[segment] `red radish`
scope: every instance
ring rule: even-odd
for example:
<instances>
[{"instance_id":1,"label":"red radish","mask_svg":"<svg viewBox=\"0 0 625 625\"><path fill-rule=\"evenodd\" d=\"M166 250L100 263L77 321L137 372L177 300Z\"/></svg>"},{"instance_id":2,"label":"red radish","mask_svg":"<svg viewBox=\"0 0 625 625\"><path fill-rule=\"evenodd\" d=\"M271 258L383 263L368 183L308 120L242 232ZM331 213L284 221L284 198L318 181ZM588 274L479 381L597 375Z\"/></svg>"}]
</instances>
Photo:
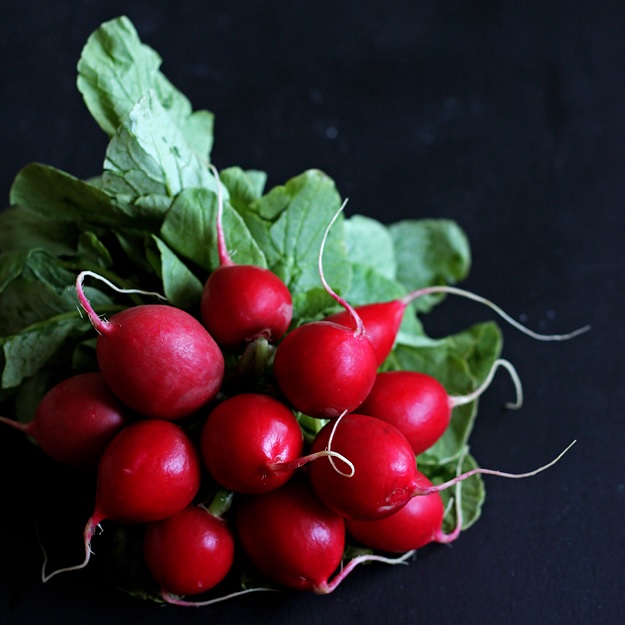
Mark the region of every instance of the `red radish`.
<instances>
[{"instance_id":1,"label":"red radish","mask_svg":"<svg viewBox=\"0 0 625 625\"><path fill-rule=\"evenodd\" d=\"M99 372L89 372L75 375L57 384L47 392L37 406L33 420L27 424L0 417L0 422L6 423L32 437L49 457L62 464L81 469L94 469L97 465L104 448L112 439L128 423L129 411L110 389Z\"/></svg>"},{"instance_id":2,"label":"red radish","mask_svg":"<svg viewBox=\"0 0 625 625\"><path fill-rule=\"evenodd\" d=\"M340 422L331 422L323 427L312 442L311 451L316 452L331 448L348 458L354 465L354 474L349 478L336 471L335 465L327 458L309 464L308 472L313 489L324 503L336 512L346 517L365 519L374 519L389 515L404 505L410 497L416 485L416 465L415 456L406 438L392 425L374 417L353 413L342 416Z\"/></svg>"},{"instance_id":3,"label":"red radish","mask_svg":"<svg viewBox=\"0 0 625 625\"><path fill-rule=\"evenodd\" d=\"M284 404L269 396L256 393L243 393L224 400L211 411L202 429L200 447L205 466L214 479L226 488L239 493L259 493L274 489L286 482L296 469L289 464L301 456L303 445L302 431L293 413Z\"/></svg>"},{"instance_id":4,"label":"red radish","mask_svg":"<svg viewBox=\"0 0 625 625\"><path fill-rule=\"evenodd\" d=\"M279 389L295 409L309 416L319 418L331 418L354 409L363 402L374 384L377 367L376 357L371 342L366 338L365 329L362 321L352 306L332 290L325 279L322 266L323 249L330 229L343 208L344 203L327 227L320 248L318 262L320 279L327 293L345 308L351 319L351 325L347 327L328 321L316 321L303 324L290 332L277 347L274 359L273 371Z\"/></svg>"},{"instance_id":5,"label":"red radish","mask_svg":"<svg viewBox=\"0 0 625 625\"><path fill-rule=\"evenodd\" d=\"M515 474L479 468L470 470L442 484L426 488L419 484L416 460L410 444L403 434L392 425L375 417L352 413L342 416L339 422L331 422L325 425L316 436L311 447L312 453L330 449L350 460L354 468L352 475L337 471L332 458L321 458L309 464L308 472L312 487L326 505L343 516L362 520L376 520L390 515L400 509L413 497L439 492L475 474L486 474L512 478L522 478L531 476L553 465L570 447L566 449L554 460L540 468L527 473Z\"/></svg>"},{"instance_id":6,"label":"red radish","mask_svg":"<svg viewBox=\"0 0 625 625\"><path fill-rule=\"evenodd\" d=\"M401 509L382 519L365 521L353 519L346 519L346 527L349 534L364 546L380 551L392 553L401 553L420 548L432 542L450 543L459 536L462 525L462 515L458 514L456 527L448 534L442 531L442 527L445 510L440 493L436 492L431 494L411 498ZM419 487L428 488L432 486L432 482L421 473L417 471L417 483ZM462 509L457 505L458 512Z\"/></svg>"},{"instance_id":7,"label":"red radish","mask_svg":"<svg viewBox=\"0 0 625 625\"><path fill-rule=\"evenodd\" d=\"M417 298L432 294L451 294L460 296L486 305L507 322L519 330L537 340L554 341L568 340L588 330L590 326L585 326L567 334L560 334L548 335L537 333L519 323L495 304L483 297L459 288L443 285L437 285L418 289L394 301L367 304L354 308L362 320L366 329L366 333L375 350L378 366L382 364L390 353L395 343L405 311L409 304ZM351 316L347 311L340 311L327 317L327 320L349 327L353 324Z\"/></svg>"},{"instance_id":8,"label":"red radish","mask_svg":"<svg viewBox=\"0 0 625 625\"><path fill-rule=\"evenodd\" d=\"M224 375L224 358L218 346L200 322L187 312L172 306L160 304L138 305L115 314L107 321L100 319L91 306L83 291L82 284L86 275L104 278L85 270L77 277L76 286L79 301L99 335L96 350L99 367L106 381L116 395L128 406L144 416L172 420L178 420L193 413L211 401L219 391Z\"/></svg>"},{"instance_id":9,"label":"red radish","mask_svg":"<svg viewBox=\"0 0 625 625\"><path fill-rule=\"evenodd\" d=\"M85 560L79 565L57 570L45 576L45 560L43 566L42 577L44 582L60 572L81 569L89 563L91 552L90 545L97 526L105 519L121 523L146 523L163 519L175 514L191 503L199 488L201 476L201 461L193 444L182 428L172 422L156 419L137 421L123 429L105 449L98 467L96 496L94 510L84 529Z\"/></svg>"},{"instance_id":10,"label":"red radish","mask_svg":"<svg viewBox=\"0 0 625 625\"><path fill-rule=\"evenodd\" d=\"M403 562L406 558L394 560L372 555L355 558L330 580L341 563L345 544L345 521L341 516L328 509L318 498L304 479L294 478L282 487L264 494L243 496L238 505L236 517L236 531L245 553L256 568L270 580L287 588L325 594L332 592L357 564L366 561L380 561L390 563Z\"/></svg>"},{"instance_id":11,"label":"red radish","mask_svg":"<svg viewBox=\"0 0 625 625\"><path fill-rule=\"evenodd\" d=\"M407 304L400 300L389 302L368 304L355 307L356 312L361 318L366 330L366 335L374 349L377 365L380 366L391 352L395 342ZM327 317L326 320L348 327L352 326L352 319L348 311L340 311Z\"/></svg>"},{"instance_id":12,"label":"red radish","mask_svg":"<svg viewBox=\"0 0 625 625\"><path fill-rule=\"evenodd\" d=\"M224 579L234 563L234 536L226 522L202 506L190 505L170 517L149 523L145 531L143 548L146 565L152 576L160 586L164 596L200 594L211 589Z\"/></svg>"},{"instance_id":13,"label":"red radish","mask_svg":"<svg viewBox=\"0 0 625 625\"><path fill-rule=\"evenodd\" d=\"M488 387L498 367L503 366L507 368L513 378L517 391L517 402L506 406L516 408L520 407L522 399L520 383L512 364L503 359L497 359L484 382L472 392L464 396L449 395L441 383L431 376L424 373L411 371L388 371L378 373L373 388L363 403L357 409L358 413L377 417L394 425L408 440L412 447L414 454L418 455L431 447L445 432L450 422L453 408L476 400Z\"/></svg>"},{"instance_id":14,"label":"red radish","mask_svg":"<svg viewBox=\"0 0 625 625\"><path fill-rule=\"evenodd\" d=\"M258 494L272 490L286 483L297 469L320 457L331 456L339 458L349 469L353 469L350 462L335 452L327 451L301 456L303 445L303 433L293 413L283 403L269 396L257 393L243 393L226 399L213 409L203 426L200 439L200 448L205 467L217 482L235 493Z\"/></svg>"},{"instance_id":15,"label":"red radish","mask_svg":"<svg viewBox=\"0 0 625 625\"><path fill-rule=\"evenodd\" d=\"M257 338L264 338L271 342L275 342L283 336L291 323L293 310L291 295L286 285L276 274L265 268L253 265L240 265L233 262L227 250L222 222L223 202L218 171L211 165L218 187L217 236L219 266L210 275L205 284L201 300L201 314L202 322L222 349L229 351L239 351L247 344Z\"/></svg>"}]
</instances>

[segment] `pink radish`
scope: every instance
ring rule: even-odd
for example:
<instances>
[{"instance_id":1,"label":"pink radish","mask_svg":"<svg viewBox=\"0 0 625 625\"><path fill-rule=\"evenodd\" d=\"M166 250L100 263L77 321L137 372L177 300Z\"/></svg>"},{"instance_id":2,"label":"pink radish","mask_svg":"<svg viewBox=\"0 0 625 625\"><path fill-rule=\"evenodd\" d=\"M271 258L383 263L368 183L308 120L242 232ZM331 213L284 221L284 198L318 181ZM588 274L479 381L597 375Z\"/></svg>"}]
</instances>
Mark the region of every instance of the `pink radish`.
<instances>
[{"instance_id":1,"label":"pink radish","mask_svg":"<svg viewBox=\"0 0 625 625\"><path fill-rule=\"evenodd\" d=\"M419 484L416 460L410 444L404 435L392 425L375 417L353 413L341 417L339 422L331 422L325 425L316 436L311 447L312 453L330 449L350 460L355 470L351 475L338 471L332 457L319 459L308 465L308 473L313 488L321 500L334 511L348 518L364 520L376 520L390 515L403 507L412 497L426 495L441 491L475 474L485 474L511 478L522 478L534 475L556 463L569 447L554 460L540 468L527 473L515 474L479 468L470 470L442 484L425 488Z\"/></svg>"},{"instance_id":2,"label":"pink radish","mask_svg":"<svg viewBox=\"0 0 625 625\"><path fill-rule=\"evenodd\" d=\"M418 455L431 447L445 432L450 422L453 408L475 401L488 387L498 367L503 366L507 368L514 380L517 392L517 401L506 406L516 408L520 407L522 399L520 383L512 364L503 359L496 359L485 381L471 393L464 395L449 395L443 386L434 378L424 373L411 371L388 371L378 373L373 387L367 398L357 409L358 413L377 417L394 425L408 440L412 447L414 454Z\"/></svg>"},{"instance_id":3,"label":"pink radish","mask_svg":"<svg viewBox=\"0 0 625 625\"><path fill-rule=\"evenodd\" d=\"M44 582L60 572L82 569L89 563L91 552L90 544L97 526L105 519L121 523L146 523L166 518L175 514L191 503L199 488L201 476L201 462L195 447L182 428L172 422L155 419L147 419L130 424L118 434L104 450L98 467L96 496L94 510L84 529L85 560L79 565L61 569L45 575L46 560L43 565L42 578Z\"/></svg>"},{"instance_id":4,"label":"pink radish","mask_svg":"<svg viewBox=\"0 0 625 625\"><path fill-rule=\"evenodd\" d=\"M177 421L193 413L210 402L220 389L224 374L224 358L218 346L202 324L187 312L172 306L160 304L138 305L115 314L108 321L100 319L85 296L82 285L85 275L91 275L113 285L96 274L84 270L76 279L76 288L79 301L99 335L96 350L99 367L106 381L116 395L128 406L144 416Z\"/></svg>"},{"instance_id":5,"label":"pink radish","mask_svg":"<svg viewBox=\"0 0 625 625\"><path fill-rule=\"evenodd\" d=\"M200 448L205 467L217 482L234 493L257 494L274 490L288 481L297 469L320 457L331 456L339 458L349 469L353 469L349 461L332 451L327 451L301 456L303 445L303 434L298 422L291 410L278 400L260 393L244 393L228 398L215 407L209 415L202 429L200 440Z\"/></svg>"},{"instance_id":6,"label":"pink radish","mask_svg":"<svg viewBox=\"0 0 625 625\"><path fill-rule=\"evenodd\" d=\"M130 412L112 392L99 372L92 372L75 375L58 383L47 392L37 406L33 420L27 424L1 417L0 422L6 423L32 437L49 457L62 464L81 469L94 469L97 465L104 449L116 434L127 424Z\"/></svg>"},{"instance_id":7,"label":"pink radish","mask_svg":"<svg viewBox=\"0 0 625 625\"><path fill-rule=\"evenodd\" d=\"M165 598L175 595L190 595L199 594L211 589L223 580L233 565L235 548L233 534L226 522L202 506L189 505L170 517L149 523L146 528L143 546L145 561L149 571L160 587Z\"/></svg>"},{"instance_id":8,"label":"pink radish","mask_svg":"<svg viewBox=\"0 0 625 625\"><path fill-rule=\"evenodd\" d=\"M546 335L532 331L512 318L497 305L483 297L459 288L443 285L436 285L415 290L401 298L392 301L367 304L354 308L361 318L366 329L366 333L374 348L378 366L382 364L391 352L398 334L405 311L409 304L418 298L432 294L451 294L460 296L488 306L497 314L507 322L522 332L537 340L554 341L568 340L588 330L590 326L585 326L567 334ZM327 317L327 320L349 327L352 325L352 316L346 311L340 311Z\"/></svg>"},{"instance_id":9,"label":"pink radish","mask_svg":"<svg viewBox=\"0 0 625 625\"><path fill-rule=\"evenodd\" d=\"M205 284L201 300L201 318L204 325L222 349L229 351L240 351L245 345L258 338L265 338L268 342L273 343L280 339L287 330L291 322L293 309L291 295L287 287L276 274L265 268L253 265L240 265L233 262L227 250L222 222L223 202L218 172L211 166L218 185L217 235L219 266L210 275Z\"/></svg>"},{"instance_id":10,"label":"pink radish","mask_svg":"<svg viewBox=\"0 0 625 625\"><path fill-rule=\"evenodd\" d=\"M331 579L341 563L345 544L345 522L342 517L329 509L319 500L306 481L298 476L280 488L264 494L243 496L238 505L236 517L236 531L244 551L254 566L271 581L287 588L325 594L332 592L359 563L367 561L377 561L395 564L405 561L412 553L398 559L390 559L374 555L370 555L354 558Z\"/></svg>"},{"instance_id":11,"label":"pink radish","mask_svg":"<svg viewBox=\"0 0 625 625\"><path fill-rule=\"evenodd\" d=\"M462 526L461 507L457 506L457 521L455 529L449 533L443 532L442 527L445 510L440 493L436 492L428 495L413 497L401 508L389 516L381 519L365 521L354 519L346 519L346 527L349 534L363 545L375 550L392 553L401 553L420 548L432 542L450 543L459 536ZM418 471L416 481L419 488L432 488L432 482Z\"/></svg>"},{"instance_id":12,"label":"pink radish","mask_svg":"<svg viewBox=\"0 0 625 625\"><path fill-rule=\"evenodd\" d=\"M295 409L309 416L319 418L331 418L354 409L363 402L374 384L377 367L376 356L371 343L366 337L364 324L352 306L332 290L325 279L322 264L323 249L330 229L343 207L335 215L327 227L321 244L318 259L319 273L324 289L336 301L343 306L351 321L349 327L328 321L316 321L303 324L290 332L278 346L274 358L273 371L279 389Z\"/></svg>"},{"instance_id":13,"label":"pink radish","mask_svg":"<svg viewBox=\"0 0 625 625\"><path fill-rule=\"evenodd\" d=\"M245 393L225 399L211 411L202 429L200 447L205 466L214 479L226 488L239 493L259 493L277 488L290 478L295 469L287 464L300 457L303 447L302 431L293 413L284 404L269 396L256 393Z\"/></svg>"}]
</instances>

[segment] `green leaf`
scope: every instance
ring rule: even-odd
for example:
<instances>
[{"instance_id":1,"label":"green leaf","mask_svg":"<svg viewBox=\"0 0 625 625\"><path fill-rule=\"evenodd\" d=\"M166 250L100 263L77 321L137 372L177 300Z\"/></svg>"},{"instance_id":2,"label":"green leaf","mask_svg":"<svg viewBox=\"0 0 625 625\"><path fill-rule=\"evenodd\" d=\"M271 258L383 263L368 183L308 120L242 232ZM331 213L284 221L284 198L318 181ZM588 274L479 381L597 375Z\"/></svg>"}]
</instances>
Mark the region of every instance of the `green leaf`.
<instances>
[{"instance_id":1,"label":"green leaf","mask_svg":"<svg viewBox=\"0 0 625 625\"><path fill-rule=\"evenodd\" d=\"M13 388L18 386L28 378L36 373L51 361L71 338L84 333L89 330L89 323L80 317L77 311L63 314L32 325L17 334L0 338L0 345L4 359L2 366L1 382L2 388Z\"/></svg>"},{"instance_id":2,"label":"green leaf","mask_svg":"<svg viewBox=\"0 0 625 625\"><path fill-rule=\"evenodd\" d=\"M217 194L208 189L185 189L176 198L166 216L160 231L161 237L175 252L192 261L207 272L211 271L219 265L216 240ZM228 203L224 201L222 222L227 246L234 261L240 264L252 264L265 267L266 263L264 255L240 216Z\"/></svg>"},{"instance_id":3,"label":"green leaf","mask_svg":"<svg viewBox=\"0 0 625 625\"><path fill-rule=\"evenodd\" d=\"M75 310L77 301L74 289L75 274L65 268L57 258L45 250L36 248L27 252L21 251L6 253L0 256L0 334L5 335L16 333L30 325L61 313ZM95 305L108 305L111 300L95 289L87 290Z\"/></svg>"},{"instance_id":4,"label":"green leaf","mask_svg":"<svg viewBox=\"0 0 625 625\"><path fill-rule=\"evenodd\" d=\"M294 297L295 316L300 315L296 303L298 295L321 285L317 264L320 246L325 230L340 206L340 197L333 181L320 170L309 170L291 179L284 185L273 188L259 200L253 203L242 214L246 224L266 257L269 268L277 274L290 289ZM348 260L343 228L344 217L340 216L329 233L324 252L323 263L325 277L332 288L339 293L347 291L351 278L351 269Z\"/></svg>"},{"instance_id":5,"label":"green leaf","mask_svg":"<svg viewBox=\"0 0 625 625\"><path fill-rule=\"evenodd\" d=\"M135 227L141 227L141 222L127 213L122 205L118 204L100 188L53 167L36 163L32 163L23 168L15 178L10 193L10 201L12 205L23 206L40 215L44 219L54 222L72 222L79 230L86 224L99 224L109 226L131 225Z\"/></svg>"},{"instance_id":6,"label":"green leaf","mask_svg":"<svg viewBox=\"0 0 625 625\"><path fill-rule=\"evenodd\" d=\"M244 211L248 209L251 203L261 198L265 185L267 176L265 172L251 170L245 171L239 167L230 167L220 172L220 179L225 186L229 193L230 199L230 204L238 211Z\"/></svg>"},{"instance_id":7,"label":"green leaf","mask_svg":"<svg viewBox=\"0 0 625 625\"><path fill-rule=\"evenodd\" d=\"M348 258L352 264L359 264L372 269L386 278L393 280L396 278L397 268L393 238L387 228L380 222L374 219L360 215L354 215L344 222L346 242Z\"/></svg>"},{"instance_id":8,"label":"green leaf","mask_svg":"<svg viewBox=\"0 0 625 625\"><path fill-rule=\"evenodd\" d=\"M188 145L203 159L208 159L213 141L213 114L207 111L192 112L190 101L173 86L160 71L161 58L152 48L142 43L132 23L125 15L102 24L87 40L78 63L77 85L91 114L105 132L111 137L134 107L148 92L154 91L160 103L183 134Z\"/></svg>"},{"instance_id":9,"label":"green leaf","mask_svg":"<svg viewBox=\"0 0 625 625\"><path fill-rule=\"evenodd\" d=\"M150 91L136 103L111 140L106 152L102 182L108 193L134 200L143 196L163 196L173 198L184 189L202 187L217 190L216 182L207 166L207 161L197 155L188 143L186 137L152 91Z\"/></svg>"},{"instance_id":10,"label":"green leaf","mask_svg":"<svg viewBox=\"0 0 625 625\"><path fill-rule=\"evenodd\" d=\"M168 246L158 237L153 235L152 239L155 244L156 250L154 261L155 268L162 280L164 293L172 305L185 309L198 306L202 294L203 284Z\"/></svg>"},{"instance_id":11,"label":"green leaf","mask_svg":"<svg viewBox=\"0 0 625 625\"><path fill-rule=\"evenodd\" d=\"M460 488L462 523L462 529L467 530L479 519L486 494L482 477L478 474L463 480L459 485L445 489L440 493L446 509L443 525L443 531L450 532L457 526L457 513L456 506L457 488ZM463 459L459 471L456 462L439 465L433 465L420 467L423 473L436 485L446 482L454 478L457 474L467 472L478 467L478 464L474 457L467 453ZM452 505L447 505L453 500Z\"/></svg>"},{"instance_id":12,"label":"green leaf","mask_svg":"<svg viewBox=\"0 0 625 625\"><path fill-rule=\"evenodd\" d=\"M111 255L103 243L99 239L95 233L86 231L82 233L79 237L78 241L77 256L79 262L91 267L100 267L105 268L110 267L113 262Z\"/></svg>"},{"instance_id":13,"label":"green leaf","mask_svg":"<svg viewBox=\"0 0 625 625\"><path fill-rule=\"evenodd\" d=\"M410 291L430 285L454 283L465 278L469 271L471 263L470 249L466 235L454 221L443 219L426 219L422 220L402 220L388 227L393 238L397 263L397 280ZM418 298L414 303L419 311L428 311L436 302L440 301L441 296L430 296Z\"/></svg>"},{"instance_id":14,"label":"green leaf","mask_svg":"<svg viewBox=\"0 0 625 625\"><path fill-rule=\"evenodd\" d=\"M71 254L75 252L74 245L77 234L77 229L74 223L53 221L45 216L24 206L12 206L0 212L0 252L7 252L19 250L30 250L34 248L43 248L58 256Z\"/></svg>"},{"instance_id":15,"label":"green leaf","mask_svg":"<svg viewBox=\"0 0 625 625\"><path fill-rule=\"evenodd\" d=\"M344 296L351 305L358 306L371 303L392 301L406 294L405 288L398 282L380 273L374 268L361 263L351 263L352 275L350 286Z\"/></svg>"},{"instance_id":16,"label":"green leaf","mask_svg":"<svg viewBox=\"0 0 625 625\"><path fill-rule=\"evenodd\" d=\"M327 293L323 287L319 286L297 293L293 297L293 307L297 312L294 325L300 325L306 322L323 318L331 310L336 308L336 301Z\"/></svg>"}]
</instances>

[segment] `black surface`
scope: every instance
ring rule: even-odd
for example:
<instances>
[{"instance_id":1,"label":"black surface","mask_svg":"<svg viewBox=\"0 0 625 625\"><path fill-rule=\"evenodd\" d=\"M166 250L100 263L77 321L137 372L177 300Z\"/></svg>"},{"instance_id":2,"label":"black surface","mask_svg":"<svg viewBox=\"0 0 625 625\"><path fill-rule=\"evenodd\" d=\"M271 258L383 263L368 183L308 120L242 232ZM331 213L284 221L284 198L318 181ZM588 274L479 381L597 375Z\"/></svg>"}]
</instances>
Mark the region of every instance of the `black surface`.
<instances>
[{"instance_id":1,"label":"black surface","mask_svg":"<svg viewBox=\"0 0 625 625\"><path fill-rule=\"evenodd\" d=\"M348 213L362 213L389 222L405 217L453 218L466 230L473 249L473 271L463 286L487 296L538 331L563 332L591 322L593 331L565 344L539 343L505 326L504 355L515 363L525 385L526 401L520 414L501 409L511 390L502 375L483 399L471 449L483 466L520 471L540 466L575 438L579 442L556 467L534 479L514 482L486 477L488 497L480 521L451 547L429 549L408 567L373 566L356 572L333 594L324 598L306 594L256 595L201 610L160 607L97 585L91 573L63 575L44 585L39 581L40 554L30 519L33 510L57 499L37 492L38 471L50 469L18 433L0 432L0 624L250 623L307 625L315 623L560 624L617 624L624 620L625 484L623 462L625 392L623 354L625 195L625 82L623 78L625 7L622 2L459 0L335 2L103 1L1 3L0 37L0 184L5 202L13 176L27 162L42 161L84 178L100 171L106 140L84 107L75 85L75 66L86 38L102 21L124 13L133 20L143 40L162 54L164 73L199 107L216 113L214 160L219 167L236 165L267 170L271 186L314 166L326 171L350 200ZM432 335L449 333L490 317L484 308L451 299L425 323ZM83 521L51 510L55 531L80 532ZM71 509L71 492L57 495Z\"/></svg>"}]
</instances>

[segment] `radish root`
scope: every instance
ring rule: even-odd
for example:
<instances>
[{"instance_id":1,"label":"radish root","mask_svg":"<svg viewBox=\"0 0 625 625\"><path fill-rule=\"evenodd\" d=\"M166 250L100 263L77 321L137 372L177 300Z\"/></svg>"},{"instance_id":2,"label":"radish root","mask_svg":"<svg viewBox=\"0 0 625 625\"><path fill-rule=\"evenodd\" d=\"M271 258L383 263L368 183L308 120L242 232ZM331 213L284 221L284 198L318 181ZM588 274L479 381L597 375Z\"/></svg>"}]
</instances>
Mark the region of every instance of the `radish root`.
<instances>
[{"instance_id":1,"label":"radish root","mask_svg":"<svg viewBox=\"0 0 625 625\"><path fill-rule=\"evenodd\" d=\"M315 587L313 590L316 594L328 594L334 591L337 587L354 569L357 565L367 562L379 562L393 565L400 564L407 564L409 559L416 553L416 550L411 550L396 558L391 558L373 554L367 554L356 557L350 560L344 568L330 581Z\"/></svg>"},{"instance_id":2,"label":"radish root","mask_svg":"<svg viewBox=\"0 0 625 625\"><path fill-rule=\"evenodd\" d=\"M218 204L216 220L217 238L217 244L219 263L221 266L232 265L233 262L227 249L223 225L223 193L218 170L211 162L207 165L211 170L217 182L217 196Z\"/></svg>"},{"instance_id":3,"label":"radish root","mask_svg":"<svg viewBox=\"0 0 625 625\"><path fill-rule=\"evenodd\" d=\"M155 297L163 301L168 302L167 298L159 293L146 291L138 289L123 289L118 287L106 278L90 270L85 270L78 274L75 284L78 299L81 306L86 313L90 321L98 333L105 333L108 326L108 323L101 319L91 305L84 292L83 283L86 276L93 277L103 282L108 286L117 292L124 294L140 294Z\"/></svg>"},{"instance_id":4,"label":"radish root","mask_svg":"<svg viewBox=\"0 0 625 625\"><path fill-rule=\"evenodd\" d=\"M465 290L451 286L443 285L420 288L403 297L400 301L406 306L419 297L425 296L431 294L451 294L460 296L485 305L490 308L508 323L525 334L537 340L548 341L561 341L568 340L577 336L590 330L591 326L587 325L565 334L544 334L538 333L528 328L513 318L497 305L486 298Z\"/></svg>"},{"instance_id":5,"label":"radish root","mask_svg":"<svg viewBox=\"0 0 625 625\"><path fill-rule=\"evenodd\" d=\"M277 593L278 589L265 587L258 587L256 588L250 588L231 593L227 595L203 601L198 601L196 602L183 599L176 595L163 590L161 594L162 599L167 603L178 606L187 607L202 607L214 604L254 592L261 591L273 591Z\"/></svg>"},{"instance_id":6,"label":"radish root","mask_svg":"<svg viewBox=\"0 0 625 625\"><path fill-rule=\"evenodd\" d=\"M538 468L528 472L522 473L509 473L496 470L481 468L473 469L454 478L444 483L426 488L416 488L413 495L418 496L423 495L427 495L444 490L474 475L480 474L487 475L491 475L513 479L520 479L534 476L556 464L571 448L577 442L574 440L557 456L548 463Z\"/></svg>"},{"instance_id":7,"label":"radish root","mask_svg":"<svg viewBox=\"0 0 625 625\"><path fill-rule=\"evenodd\" d=\"M470 393L462 396L451 395L450 400L452 407L464 405L469 403L475 400L489 387L496 372L499 367L504 367L509 373L515 386L516 394L516 400L505 404L506 407L512 409L519 409L523 403L523 392L521 382L517 372L512 363L505 359L496 359L486 378L482 384Z\"/></svg>"},{"instance_id":8,"label":"radish root","mask_svg":"<svg viewBox=\"0 0 625 625\"><path fill-rule=\"evenodd\" d=\"M361 336L365 334L365 327L363 322L354 307L349 304L345 299L340 296L331 288L326 279L324 274L322 260L326 242L331 228L342 212L346 205L348 200L346 199L333 216L326 228L323 236L318 255L318 269L320 278L323 286L327 293L349 313L355 325L354 336Z\"/></svg>"},{"instance_id":9,"label":"radish root","mask_svg":"<svg viewBox=\"0 0 625 625\"><path fill-rule=\"evenodd\" d=\"M96 517L92 517L87 523L84 530L84 540L85 556L83 562L79 564L54 570L54 571L48 574L45 572L48 560L46 552L40 540L39 543L43 552L44 560L42 565L41 578L43 583L45 583L58 574L65 572L69 572L79 570L85 568L88 564L92 555L91 542L96 530L99 526L100 520Z\"/></svg>"}]
</instances>

